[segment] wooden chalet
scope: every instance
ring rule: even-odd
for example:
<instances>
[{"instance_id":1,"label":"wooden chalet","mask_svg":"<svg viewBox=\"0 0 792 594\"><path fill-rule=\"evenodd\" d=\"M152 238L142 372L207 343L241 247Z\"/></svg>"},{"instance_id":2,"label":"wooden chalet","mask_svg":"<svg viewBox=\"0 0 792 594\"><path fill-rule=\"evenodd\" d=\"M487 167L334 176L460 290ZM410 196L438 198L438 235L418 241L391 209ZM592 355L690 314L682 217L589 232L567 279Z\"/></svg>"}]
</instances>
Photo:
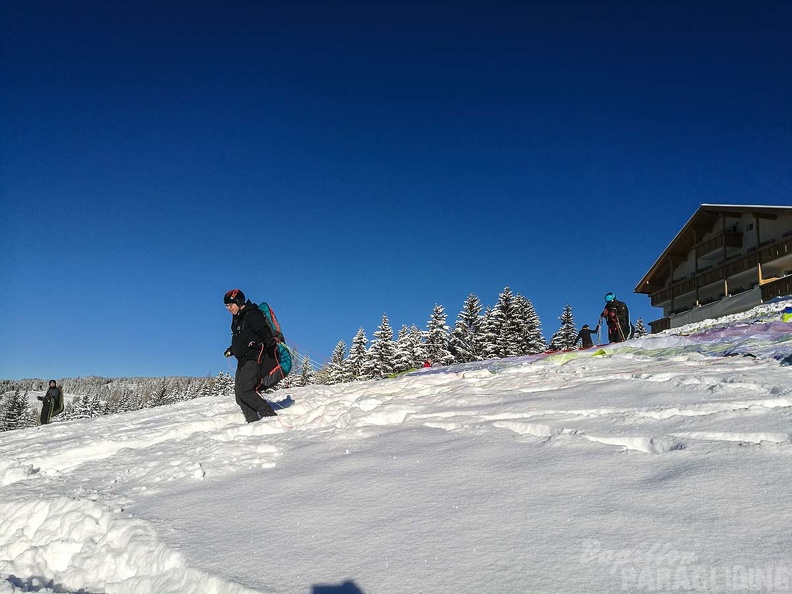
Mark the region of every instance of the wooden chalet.
<instances>
[{"instance_id":1,"label":"wooden chalet","mask_svg":"<svg viewBox=\"0 0 792 594\"><path fill-rule=\"evenodd\" d=\"M650 323L652 333L691 323L747 310L773 298L792 294L792 207L719 205L702 204L636 286L635 292L651 296L651 306L663 308L663 317Z\"/></svg>"}]
</instances>

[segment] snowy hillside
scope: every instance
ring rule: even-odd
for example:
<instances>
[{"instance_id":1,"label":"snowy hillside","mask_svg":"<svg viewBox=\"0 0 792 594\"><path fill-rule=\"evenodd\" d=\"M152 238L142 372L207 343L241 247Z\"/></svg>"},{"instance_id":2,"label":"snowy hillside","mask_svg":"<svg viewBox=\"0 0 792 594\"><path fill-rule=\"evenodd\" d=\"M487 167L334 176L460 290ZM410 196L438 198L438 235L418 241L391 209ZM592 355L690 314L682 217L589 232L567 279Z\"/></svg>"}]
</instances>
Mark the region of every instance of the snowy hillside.
<instances>
[{"instance_id":1,"label":"snowy hillside","mask_svg":"<svg viewBox=\"0 0 792 594\"><path fill-rule=\"evenodd\" d=\"M788 591L792 588L792 523L788 512L792 481L792 365L792 324L779 322L785 300L764 306L745 315L603 348L427 369L385 380L277 391L279 417L247 425L232 398L208 397L152 409L0 433L0 592L239 593L563 592Z\"/></svg>"}]
</instances>

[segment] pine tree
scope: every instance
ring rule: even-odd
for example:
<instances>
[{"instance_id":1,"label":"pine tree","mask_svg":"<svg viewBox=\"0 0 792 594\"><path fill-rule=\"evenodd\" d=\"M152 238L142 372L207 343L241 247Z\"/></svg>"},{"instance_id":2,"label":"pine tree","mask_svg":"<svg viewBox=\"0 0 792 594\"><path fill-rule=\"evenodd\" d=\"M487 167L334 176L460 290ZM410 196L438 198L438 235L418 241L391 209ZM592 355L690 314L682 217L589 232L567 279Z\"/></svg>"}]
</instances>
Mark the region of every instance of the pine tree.
<instances>
[{"instance_id":1,"label":"pine tree","mask_svg":"<svg viewBox=\"0 0 792 594\"><path fill-rule=\"evenodd\" d=\"M214 396L223 397L234 395L234 379L228 372L221 371L216 378Z\"/></svg>"},{"instance_id":2,"label":"pine tree","mask_svg":"<svg viewBox=\"0 0 792 594\"><path fill-rule=\"evenodd\" d=\"M456 362L463 363L482 360L483 354L482 315L481 317L482 306L478 297L471 293L466 299L458 316L450 337L449 349Z\"/></svg>"},{"instance_id":3,"label":"pine tree","mask_svg":"<svg viewBox=\"0 0 792 594\"><path fill-rule=\"evenodd\" d=\"M102 416L108 414L107 403L101 400L98 394L95 394L90 401L91 418Z\"/></svg>"},{"instance_id":4,"label":"pine tree","mask_svg":"<svg viewBox=\"0 0 792 594\"><path fill-rule=\"evenodd\" d=\"M91 409L90 402L92 397L88 395L77 395L65 406L64 416L66 420L81 419L91 418Z\"/></svg>"},{"instance_id":5,"label":"pine tree","mask_svg":"<svg viewBox=\"0 0 792 594\"><path fill-rule=\"evenodd\" d=\"M348 375L354 380L360 380L369 379L365 371L368 355L367 347L368 341L364 329L361 327L353 339L349 354L346 360L346 367Z\"/></svg>"},{"instance_id":6,"label":"pine tree","mask_svg":"<svg viewBox=\"0 0 792 594\"><path fill-rule=\"evenodd\" d=\"M329 362L324 368L325 384L332 385L352 381L345 364L346 350L346 343L342 340L335 346Z\"/></svg>"},{"instance_id":7,"label":"pine tree","mask_svg":"<svg viewBox=\"0 0 792 594\"><path fill-rule=\"evenodd\" d=\"M201 384L198 390L197 397L208 397L212 395L215 389L216 379L214 378L209 377L205 378L202 378Z\"/></svg>"},{"instance_id":8,"label":"pine tree","mask_svg":"<svg viewBox=\"0 0 792 594\"><path fill-rule=\"evenodd\" d=\"M145 403L145 408L152 408L165 405L171 402L170 396L166 382L163 380L154 392L153 392Z\"/></svg>"},{"instance_id":9,"label":"pine tree","mask_svg":"<svg viewBox=\"0 0 792 594\"><path fill-rule=\"evenodd\" d=\"M411 325L408 333L404 341L404 347L408 354L408 359L410 363L408 369L420 368L427 359L427 354L426 333L413 324Z\"/></svg>"},{"instance_id":10,"label":"pine tree","mask_svg":"<svg viewBox=\"0 0 792 594\"><path fill-rule=\"evenodd\" d=\"M382 320L378 330L374 332L374 338L368 350L368 356L365 368L366 375L369 377L384 377L393 373L395 364L395 357L396 347L393 337L393 332L388 319L387 314L383 314Z\"/></svg>"},{"instance_id":11,"label":"pine tree","mask_svg":"<svg viewBox=\"0 0 792 594\"><path fill-rule=\"evenodd\" d=\"M124 412L128 412L141 409L141 405L140 398L133 391L125 391L118 397L115 409L115 412L121 413Z\"/></svg>"},{"instance_id":12,"label":"pine tree","mask_svg":"<svg viewBox=\"0 0 792 594\"><path fill-rule=\"evenodd\" d=\"M488 322L487 334L491 341L494 337L494 344L488 340L489 345L488 356L497 358L524 355L522 346L523 330L523 322L518 309L518 301L507 285L501 293L496 304L492 310Z\"/></svg>"},{"instance_id":13,"label":"pine tree","mask_svg":"<svg viewBox=\"0 0 792 594\"><path fill-rule=\"evenodd\" d=\"M3 399L3 411L2 422L3 430L13 430L36 426L38 423L35 412L29 402L28 391L22 392L18 389Z\"/></svg>"},{"instance_id":14,"label":"pine tree","mask_svg":"<svg viewBox=\"0 0 792 594\"><path fill-rule=\"evenodd\" d=\"M643 320L639 317L635 325L634 338L641 338L648 335L649 333L644 324Z\"/></svg>"},{"instance_id":15,"label":"pine tree","mask_svg":"<svg viewBox=\"0 0 792 594\"><path fill-rule=\"evenodd\" d=\"M448 365L454 362L454 358L449 349L450 335L450 330L446 323L447 317L443 306L436 304L427 325L426 344L426 356L433 364Z\"/></svg>"},{"instance_id":16,"label":"pine tree","mask_svg":"<svg viewBox=\"0 0 792 594\"><path fill-rule=\"evenodd\" d=\"M403 325L398 332L395 342L394 363L394 373L398 373L410 370L412 367L410 355L410 350L408 345L409 329L407 325Z\"/></svg>"},{"instance_id":17,"label":"pine tree","mask_svg":"<svg viewBox=\"0 0 792 594\"><path fill-rule=\"evenodd\" d=\"M516 299L520 327L520 354L524 355L540 353L547 349L547 345L541 330L541 322L530 300L519 294Z\"/></svg>"},{"instance_id":18,"label":"pine tree","mask_svg":"<svg viewBox=\"0 0 792 594\"><path fill-rule=\"evenodd\" d=\"M561 325L558 331L552 336L550 344L548 348L551 350L572 350L575 346L577 335L572 308L569 304L566 304L560 317Z\"/></svg>"},{"instance_id":19,"label":"pine tree","mask_svg":"<svg viewBox=\"0 0 792 594\"><path fill-rule=\"evenodd\" d=\"M301 387L308 386L314 383L314 377L315 373L310 360L308 357L304 357L302 361L301 372L300 371L299 383Z\"/></svg>"},{"instance_id":20,"label":"pine tree","mask_svg":"<svg viewBox=\"0 0 792 594\"><path fill-rule=\"evenodd\" d=\"M486 359L496 358L499 357L498 335L498 325L493 307L487 306L481 319L480 332L480 345L482 356Z\"/></svg>"},{"instance_id":21,"label":"pine tree","mask_svg":"<svg viewBox=\"0 0 792 594\"><path fill-rule=\"evenodd\" d=\"M190 381L183 382L176 380L172 380L168 383L170 384L170 389L168 393L168 397L165 403L167 405L179 402L190 400L194 397L192 386Z\"/></svg>"}]
</instances>

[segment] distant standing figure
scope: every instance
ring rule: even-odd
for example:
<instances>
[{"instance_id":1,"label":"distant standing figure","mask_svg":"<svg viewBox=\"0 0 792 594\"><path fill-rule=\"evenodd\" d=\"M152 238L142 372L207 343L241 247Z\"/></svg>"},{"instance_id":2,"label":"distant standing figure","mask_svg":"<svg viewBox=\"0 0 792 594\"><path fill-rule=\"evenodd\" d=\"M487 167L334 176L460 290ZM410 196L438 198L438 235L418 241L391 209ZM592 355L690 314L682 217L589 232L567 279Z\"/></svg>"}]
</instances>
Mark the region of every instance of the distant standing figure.
<instances>
[{"instance_id":1,"label":"distant standing figure","mask_svg":"<svg viewBox=\"0 0 792 594\"><path fill-rule=\"evenodd\" d=\"M590 348L594 346L591 336L599 331L600 324L598 323L594 330L590 329L589 324L584 324L582 328L578 334L576 339L574 343L576 345L578 341L582 341L582 348Z\"/></svg>"},{"instance_id":2,"label":"distant standing figure","mask_svg":"<svg viewBox=\"0 0 792 594\"><path fill-rule=\"evenodd\" d=\"M237 288L225 293L224 301L225 306L232 315L231 329L232 333L232 343L224 353L226 357L234 356L237 360L237 368L235 376L235 398L247 422L257 421L264 417L277 416L271 406L262 396L260 392L274 386L283 376L272 378L270 374L278 365L275 350L278 344L266 320L264 312L255 304L245 298L244 293Z\"/></svg>"},{"instance_id":3,"label":"distant standing figure","mask_svg":"<svg viewBox=\"0 0 792 594\"><path fill-rule=\"evenodd\" d=\"M605 295L605 307L601 315L606 321L608 329L608 334L609 342L622 342L632 337L633 330L629 320L629 314L627 306L624 302L617 300L613 292L610 292Z\"/></svg>"},{"instance_id":4,"label":"distant standing figure","mask_svg":"<svg viewBox=\"0 0 792 594\"><path fill-rule=\"evenodd\" d=\"M432 364L431 360L426 360L423 365L424 368L428 368L432 366Z\"/></svg>"},{"instance_id":5,"label":"distant standing figure","mask_svg":"<svg viewBox=\"0 0 792 594\"><path fill-rule=\"evenodd\" d=\"M36 398L42 402L42 408L40 418L41 425L49 424L56 404L59 400L60 394L60 389L58 388L55 380L50 380L48 389L44 396L39 396Z\"/></svg>"}]
</instances>

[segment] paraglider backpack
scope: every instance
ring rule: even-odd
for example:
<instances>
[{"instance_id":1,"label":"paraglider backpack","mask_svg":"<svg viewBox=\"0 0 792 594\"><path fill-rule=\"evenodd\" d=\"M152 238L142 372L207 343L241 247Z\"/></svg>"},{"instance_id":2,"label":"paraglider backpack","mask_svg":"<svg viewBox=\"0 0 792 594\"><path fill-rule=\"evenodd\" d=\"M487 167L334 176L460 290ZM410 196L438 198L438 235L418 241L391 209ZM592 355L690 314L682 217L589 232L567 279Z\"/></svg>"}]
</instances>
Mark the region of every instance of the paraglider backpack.
<instances>
[{"instance_id":1,"label":"paraglider backpack","mask_svg":"<svg viewBox=\"0 0 792 594\"><path fill-rule=\"evenodd\" d=\"M55 416L62 413L64 410L64 401L62 388L57 387L57 395L54 400L52 404L52 409L51 416Z\"/></svg>"},{"instance_id":2,"label":"paraglider backpack","mask_svg":"<svg viewBox=\"0 0 792 594\"><path fill-rule=\"evenodd\" d=\"M634 325L630 322L628 309L625 303L620 301L615 301L616 305L616 312L620 326L624 319L627 327L621 328L621 331L625 340L633 337L634 333Z\"/></svg>"},{"instance_id":3,"label":"paraglider backpack","mask_svg":"<svg viewBox=\"0 0 792 594\"><path fill-rule=\"evenodd\" d=\"M625 303L620 301L616 301L616 313L620 320L625 320L629 321L629 316L627 307Z\"/></svg>"},{"instance_id":4,"label":"paraglider backpack","mask_svg":"<svg viewBox=\"0 0 792 594\"><path fill-rule=\"evenodd\" d=\"M284 377L290 373L292 366L292 357L289 348L286 346L286 342L279 323L274 312L267 302L261 302L258 306L263 312L270 330L278 343L275 350L275 355L279 365L280 371ZM278 371L277 367L273 372L274 373Z\"/></svg>"}]
</instances>

